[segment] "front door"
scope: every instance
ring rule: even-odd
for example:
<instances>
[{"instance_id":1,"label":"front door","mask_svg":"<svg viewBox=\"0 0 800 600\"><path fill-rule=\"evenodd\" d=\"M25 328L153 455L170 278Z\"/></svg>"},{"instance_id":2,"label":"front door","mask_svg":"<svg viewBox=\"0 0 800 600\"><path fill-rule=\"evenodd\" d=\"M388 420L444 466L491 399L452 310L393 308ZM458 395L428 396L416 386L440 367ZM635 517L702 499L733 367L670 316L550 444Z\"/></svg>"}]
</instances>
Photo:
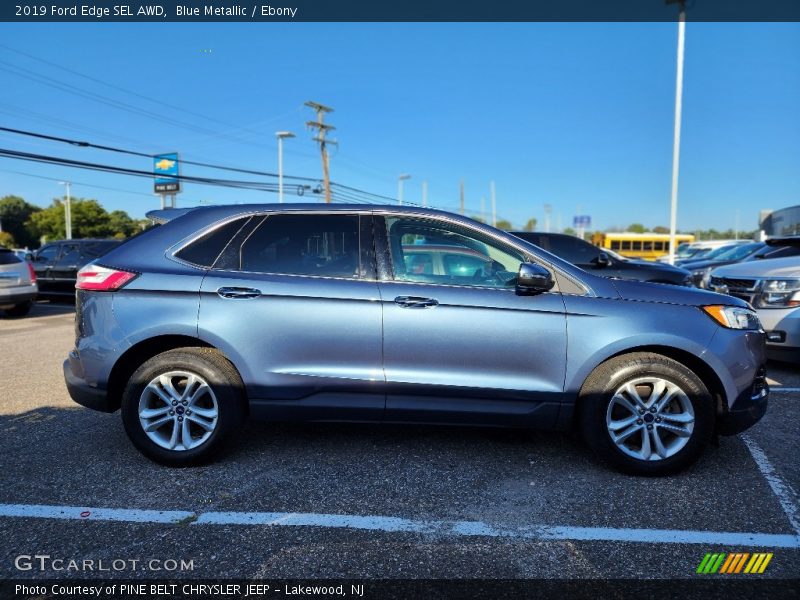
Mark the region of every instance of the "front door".
<instances>
[{"instance_id":1,"label":"front door","mask_svg":"<svg viewBox=\"0 0 800 600\"><path fill-rule=\"evenodd\" d=\"M387 382L387 421L449 422L496 425L551 426L555 420L563 391L566 359L566 320L563 300L557 289L534 296L516 294L515 279L520 264L531 258L486 234L446 220L400 215L376 218L376 238L390 258L381 273L380 290L384 313L384 366Z\"/></svg>"}]
</instances>

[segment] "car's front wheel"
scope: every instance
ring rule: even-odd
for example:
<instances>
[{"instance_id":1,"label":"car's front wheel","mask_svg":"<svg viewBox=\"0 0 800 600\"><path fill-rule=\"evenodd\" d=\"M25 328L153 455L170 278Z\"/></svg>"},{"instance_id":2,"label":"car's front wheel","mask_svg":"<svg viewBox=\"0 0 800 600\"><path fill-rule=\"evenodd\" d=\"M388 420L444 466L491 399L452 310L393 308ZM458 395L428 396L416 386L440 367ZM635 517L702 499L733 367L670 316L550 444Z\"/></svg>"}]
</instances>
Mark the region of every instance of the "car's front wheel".
<instances>
[{"instance_id":1,"label":"car's front wheel","mask_svg":"<svg viewBox=\"0 0 800 600\"><path fill-rule=\"evenodd\" d=\"M642 475L662 475L680 471L696 461L702 453L713 435L714 413L712 397L702 380L691 370L675 360L654 353L635 353L614 358L599 366L584 383L579 400L579 423L587 443L603 459L621 471Z\"/></svg>"},{"instance_id":2,"label":"car's front wheel","mask_svg":"<svg viewBox=\"0 0 800 600\"><path fill-rule=\"evenodd\" d=\"M182 348L164 352L149 359L134 372L125 389L122 400L122 417L126 432L133 443L142 453L157 462L171 466L185 466L206 462L214 456L222 443L241 423L246 413L241 381L234 367L216 350L205 348Z\"/></svg>"}]
</instances>

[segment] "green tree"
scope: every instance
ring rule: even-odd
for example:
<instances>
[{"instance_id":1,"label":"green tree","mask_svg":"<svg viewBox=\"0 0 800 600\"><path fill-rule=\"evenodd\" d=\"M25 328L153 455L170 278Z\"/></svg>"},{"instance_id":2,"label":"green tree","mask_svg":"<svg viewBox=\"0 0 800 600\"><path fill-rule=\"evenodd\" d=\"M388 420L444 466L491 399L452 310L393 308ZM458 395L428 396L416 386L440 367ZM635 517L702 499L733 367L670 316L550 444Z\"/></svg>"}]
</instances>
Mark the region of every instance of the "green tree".
<instances>
[{"instance_id":1,"label":"green tree","mask_svg":"<svg viewBox=\"0 0 800 600\"><path fill-rule=\"evenodd\" d=\"M5 231L0 231L0 247L4 247L9 249L16 248L16 243L13 236L9 232Z\"/></svg>"},{"instance_id":2,"label":"green tree","mask_svg":"<svg viewBox=\"0 0 800 600\"><path fill-rule=\"evenodd\" d=\"M668 227L660 226L655 226L652 231L655 233L663 234L667 234L670 233L670 229Z\"/></svg>"},{"instance_id":3,"label":"green tree","mask_svg":"<svg viewBox=\"0 0 800 600\"><path fill-rule=\"evenodd\" d=\"M501 219L496 222L496 227L504 230L509 231L513 229L513 225L510 221L503 219Z\"/></svg>"},{"instance_id":4,"label":"green tree","mask_svg":"<svg viewBox=\"0 0 800 600\"><path fill-rule=\"evenodd\" d=\"M137 231L137 222L133 220L123 211L106 212L97 200L75 198L71 200L72 234L74 238L86 238L95 237L100 238L113 237L124 238L131 235ZM63 199L55 199L50 207L39 211L31 216L30 222L35 229L48 240L63 239L66 234L64 203Z\"/></svg>"},{"instance_id":5,"label":"green tree","mask_svg":"<svg viewBox=\"0 0 800 600\"><path fill-rule=\"evenodd\" d=\"M629 225L626 231L628 232L635 233L645 233L648 229L643 225L639 223L635 223L630 225Z\"/></svg>"},{"instance_id":6,"label":"green tree","mask_svg":"<svg viewBox=\"0 0 800 600\"><path fill-rule=\"evenodd\" d=\"M577 234L576 230L570 227L566 227L563 231L562 233L569 235L576 236Z\"/></svg>"},{"instance_id":7,"label":"green tree","mask_svg":"<svg viewBox=\"0 0 800 600\"><path fill-rule=\"evenodd\" d=\"M532 218L527 221L527 222L523 228L524 231L532 232L536 229L537 223L538 222L536 218Z\"/></svg>"},{"instance_id":8,"label":"green tree","mask_svg":"<svg viewBox=\"0 0 800 600\"><path fill-rule=\"evenodd\" d=\"M38 241L39 235L37 231L27 224L31 216L41 210L39 207L29 204L22 197L10 195L0 199L0 222L2 225L2 230L10 234L18 245L29 247L33 247L38 246Z\"/></svg>"}]
</instances>

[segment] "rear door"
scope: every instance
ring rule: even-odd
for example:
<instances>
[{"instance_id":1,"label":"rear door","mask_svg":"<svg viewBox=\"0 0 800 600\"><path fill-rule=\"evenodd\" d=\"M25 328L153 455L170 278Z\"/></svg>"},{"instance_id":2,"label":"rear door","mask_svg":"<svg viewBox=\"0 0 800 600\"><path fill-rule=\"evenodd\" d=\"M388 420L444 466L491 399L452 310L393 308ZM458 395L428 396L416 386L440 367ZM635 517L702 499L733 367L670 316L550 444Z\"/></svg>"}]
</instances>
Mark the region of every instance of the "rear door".
<instances>
[{"instance_id":1,"label":"rear door","mask_svg":"<svg viewBox=\"0 0 800 600\"><path fill-rule=\"evenodd\" d=\"M259 217L237 235L202 282L198 334L230 355L243 375L253 411L263 417L277 419L350 420L381 420L385 405L384 378L382 366L381 307L375 271L370 215L320 212L316 214L290 212Z\"/></svg>"},{"instance_id":2,"label":"rear door","mask_svg":"<svg viewBox=\"0 0 800 600\"><path fill-rule=\"evenodd\" d=\"M74 287L81 258L81 244L76 242L72 243L67 242L63 244L61 254L53 264L51 268L49 277L51 284L51 292L67 295L71 295L75 293Z\"/></svg>"}]
</instances>

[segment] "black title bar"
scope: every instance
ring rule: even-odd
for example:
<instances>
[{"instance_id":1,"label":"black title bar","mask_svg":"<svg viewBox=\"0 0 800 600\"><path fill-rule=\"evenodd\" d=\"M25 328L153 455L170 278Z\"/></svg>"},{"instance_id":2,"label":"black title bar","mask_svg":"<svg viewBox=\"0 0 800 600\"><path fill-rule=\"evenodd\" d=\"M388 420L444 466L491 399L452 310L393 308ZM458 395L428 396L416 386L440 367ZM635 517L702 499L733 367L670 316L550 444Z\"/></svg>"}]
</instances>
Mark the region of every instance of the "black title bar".
<instances>
[{"instance_id":1,"label":"black title bar","mask_svg":"<svg viewBox=\"0 0 800 600\"><path fill-rule=\"evenodd\" d=\"M128 2L121 0L5 0L0 5L0 20L10 22L290 22L573 22L661 22L677 20L681 4L680 0L374 0L159 0L152 2ZM793 0L687 0L686 7L686 21L725 22L772 21L800 21L800 1Z\"/></svg>"}]
</instances>

